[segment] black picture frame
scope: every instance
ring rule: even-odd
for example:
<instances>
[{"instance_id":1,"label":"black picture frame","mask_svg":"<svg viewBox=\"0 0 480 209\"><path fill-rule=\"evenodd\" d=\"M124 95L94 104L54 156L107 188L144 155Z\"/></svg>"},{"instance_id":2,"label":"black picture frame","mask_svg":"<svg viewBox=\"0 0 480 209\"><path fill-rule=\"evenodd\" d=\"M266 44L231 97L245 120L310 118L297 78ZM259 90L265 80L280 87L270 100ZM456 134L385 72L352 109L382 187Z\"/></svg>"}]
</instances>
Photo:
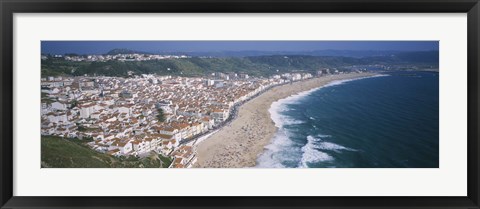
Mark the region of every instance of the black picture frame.
<instances>
[{"instance_id":1,"label":"black picture frame","mask_svg":"<svg viewBox=\"0 0 480 209\"><path fill-rule=\"evenodd\" d=\"M373 208L479 208L479 131L478 127L479 59L479 21L480 5L478 0L335 0L231 0L227 1L213 0L92 0L1 0L1 51L0 62L2 67L1 71L0 100L1 111L0 176L0 202L1 208ZM468 19L468 178L468 195L464 197L309 197L213 197L209 196L199 197L29 197L13 196L13 124L13 111L15 107L13 103L13 28L13 13L123 13L198 13L202 12L221 13L278 13L282 12L295 13L468 13Z\"/></svg>"}]
</instances>

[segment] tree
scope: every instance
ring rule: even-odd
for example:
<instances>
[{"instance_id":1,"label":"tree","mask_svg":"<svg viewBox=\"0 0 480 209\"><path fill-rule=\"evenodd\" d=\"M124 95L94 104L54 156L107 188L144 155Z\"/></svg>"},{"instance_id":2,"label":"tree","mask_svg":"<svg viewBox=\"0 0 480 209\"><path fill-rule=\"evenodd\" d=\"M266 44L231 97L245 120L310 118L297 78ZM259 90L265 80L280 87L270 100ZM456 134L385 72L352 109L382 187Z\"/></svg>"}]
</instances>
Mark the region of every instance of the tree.
<instances>
[{"instance_id":1,"label":"tree","mask_svg":"<svg viewBox=\"0 0 480 209\"><path fill-rule=\"evenodd\" d=\"M160 122L164 122L165 120L164 112L162 108L157 108L158 113L157 118Z\"/></svg>"},{"instance_id":2,"label":"tree","mask_svg":"<svg viewBox=\"0 0 480 209\"><path fill-rule=\"evenodd\" d=\"M72 109L78 106L78 101L76 100L72 100L70 104L69 110L70 109Z\"/></svg>"}]
</instances>

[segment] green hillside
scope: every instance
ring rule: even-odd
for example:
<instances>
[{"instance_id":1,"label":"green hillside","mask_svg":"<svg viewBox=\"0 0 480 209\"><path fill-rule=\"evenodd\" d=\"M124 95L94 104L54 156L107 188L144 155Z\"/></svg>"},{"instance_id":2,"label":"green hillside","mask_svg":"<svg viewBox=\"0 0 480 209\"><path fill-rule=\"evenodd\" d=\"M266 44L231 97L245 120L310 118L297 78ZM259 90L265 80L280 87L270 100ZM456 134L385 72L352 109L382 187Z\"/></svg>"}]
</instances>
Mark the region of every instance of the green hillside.
<instances>
[{"instance_id":1,"label":"green hillside","mask_svg":"<svg viewBox=\"0 0 480 209\"><path fill-rule=\"evenodd\" d=\"M77 139L67 139L59 137L49 136L42 136L41 141L41 167L44 168L143 168L151 168L168 167L171 163L171 159L166 157L154 155L140 159L135 157L115 157L95 151L84 145L84 141Z\"/></svg>"},{"instance_id":2,"label":"green hillside","mask_svg":"<svg viewBox=\"0 0 480 209\"><path fill-rule=\"evenodd\" d=\"M438 66L438 62L433 55L422 53L413 54L409 53L405 53L398 56L369 57L361 58L334 56L305 56L301 55L283 56L278 55L266 56L238 57L226 57L204 58L197 57L178 59L150 60L151 61L129 61L125 62L119 61L95 62L72 62L53 58L41 61L42 77L49 76L66 75L81 76L86 74L91 75L119 76L124 77L128 76L128 71L138 75L143 74L174 75L193 76L203 76L215 72L224 72L247 73L254 76L267 76L278 73L298 71L309 72L314 72L321 68L337 68L341 71L343 66L382 64L395 65L414 64L418 66L424 65L429 66Z\"/></svg>"}]
</instances>

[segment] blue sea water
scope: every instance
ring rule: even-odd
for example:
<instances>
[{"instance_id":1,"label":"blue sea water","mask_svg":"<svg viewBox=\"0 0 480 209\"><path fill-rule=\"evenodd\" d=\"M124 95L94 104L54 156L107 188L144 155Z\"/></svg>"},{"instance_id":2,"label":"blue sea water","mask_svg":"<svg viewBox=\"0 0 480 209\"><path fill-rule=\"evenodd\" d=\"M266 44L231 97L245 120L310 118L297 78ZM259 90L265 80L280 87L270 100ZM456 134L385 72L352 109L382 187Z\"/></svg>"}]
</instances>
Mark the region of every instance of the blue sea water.
<instances>
[{"instance_id":1,"label":"blue sea water","mask_svg":"<svg viewBox=\"0 0 480 209\"><path fill-rule=\"evenodd\" d=\"M435 72L391 72L383 75L368 78L340 81L336 81L321 88L315 89L274 102L269 110L278 130L271 142L257 160L257 167L272 167L349 168L439 168L439 74Z\"/></svg>"}]
</instances>

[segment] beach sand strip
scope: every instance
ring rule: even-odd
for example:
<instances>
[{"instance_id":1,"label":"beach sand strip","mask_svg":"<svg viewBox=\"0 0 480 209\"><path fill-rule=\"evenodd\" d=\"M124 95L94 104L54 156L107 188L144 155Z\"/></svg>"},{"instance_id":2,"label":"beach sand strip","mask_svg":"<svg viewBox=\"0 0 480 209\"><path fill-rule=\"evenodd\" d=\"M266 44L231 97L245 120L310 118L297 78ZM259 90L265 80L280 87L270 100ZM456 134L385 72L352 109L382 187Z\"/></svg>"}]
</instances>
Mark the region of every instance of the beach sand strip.
<instances>
[{"instance_id":1,"label":"beach sand strip","mask_svg":"<svg viewBox=\"0 0 480 209\"><path fill-rule=\"evenodd\" d=\"M257 158L263 151L265 146L270 143L277 129L274 124L271 118L268 110L273 102L286 97L305 91L325 85L333 81L365 77L375 75L370 73L352 73L346 74L331 75L277 86L271 89L242 105L239 109L237 117L230 123L197 145L196 146L198 160L193 167L214 168L234 168L251 167L255 166Z\"/></svg>"}]
</instances>

